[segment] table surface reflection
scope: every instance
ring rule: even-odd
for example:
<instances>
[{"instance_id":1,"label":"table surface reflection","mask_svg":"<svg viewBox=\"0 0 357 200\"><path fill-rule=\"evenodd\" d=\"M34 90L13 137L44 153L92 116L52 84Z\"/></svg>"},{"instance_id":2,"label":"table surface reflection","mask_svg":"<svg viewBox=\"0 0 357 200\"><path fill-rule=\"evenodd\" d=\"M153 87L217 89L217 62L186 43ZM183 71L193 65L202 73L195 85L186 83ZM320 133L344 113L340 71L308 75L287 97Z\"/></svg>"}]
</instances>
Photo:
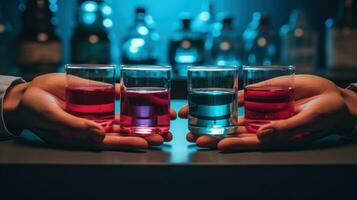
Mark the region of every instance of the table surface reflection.
<instances>
[{"instance_id":1,"label":"table surface reflection","mask_svg":"<svg viewBox=\"0 0 357 200\"><path fill-rule=\"evenodd\" d=\"M171 122L171 131L174 136L173 140L159 147L155 147L148 150L128 151L94 151L59 149L46 146L41 140L28 131L24 131L20 138L14 140L0 141L0 164L46 165L347 165L357 165L357 144L337 136L332 136L316 143L307 149L285 151L245 152L224 152L200 148L191 143L187 142L185 138L188 131L186 119L178 119ZM172 107L177 110L188 102L182 100L172 100Z\"/></svg>"}]
</instances>

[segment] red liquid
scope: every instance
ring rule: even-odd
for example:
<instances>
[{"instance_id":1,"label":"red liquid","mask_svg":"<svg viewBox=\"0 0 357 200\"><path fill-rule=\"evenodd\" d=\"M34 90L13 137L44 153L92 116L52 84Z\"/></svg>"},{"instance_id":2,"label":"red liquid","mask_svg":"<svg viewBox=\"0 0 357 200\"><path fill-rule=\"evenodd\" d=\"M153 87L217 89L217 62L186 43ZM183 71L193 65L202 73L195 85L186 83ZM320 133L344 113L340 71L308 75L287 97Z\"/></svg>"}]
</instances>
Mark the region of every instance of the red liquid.
<instances>
[{"instance_id":1,"label":"red liquid","mask_svg":"<svg viewBox=\"0 0 357 200\"><path fill-rule=\"evenodd\" d=\"M169 132L170 120L170 116L169 112L170 104L170 98L169 91L165 89L155 88L136 88L128 90L121 92L121 113L120 118L121 132L125 134L138 135L142 136L146 135L155 134L163 134Z\"/></svg>"},{"instance_id":2,"label":"red liquid","mask_svg":"<svg viewBox=\"0 0 357 200\"><path fill-rule=\"evenodd\" d=\"M246 87L244 95L245 121L246 127L249 132L257 132L260 126L270 122L276 120L286 119L290 117L294 114L294 89L289 88L266 87L262 88Z\"/></svg>"},{"instance_id":3,"label":"red liquid","mask_svg":"<svg viewBox=\"0 0 357 200\"><path fill-rule=\"evenodd\" d=\"M89 119L95 121L99 123L108 130L112 125L114 119L115 105L115 87L74 87L76 88L66 87L66 111L76 116L83 118Z\"/></svg>"}]
</instances>

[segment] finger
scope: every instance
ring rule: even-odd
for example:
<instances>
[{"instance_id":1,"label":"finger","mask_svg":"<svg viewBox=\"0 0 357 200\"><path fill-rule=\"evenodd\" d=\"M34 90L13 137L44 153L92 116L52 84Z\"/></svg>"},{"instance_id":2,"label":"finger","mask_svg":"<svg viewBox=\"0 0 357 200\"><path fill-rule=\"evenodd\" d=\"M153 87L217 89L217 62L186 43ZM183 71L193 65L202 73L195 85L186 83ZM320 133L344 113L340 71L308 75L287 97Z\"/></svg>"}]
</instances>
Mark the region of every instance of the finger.
<instances>
[{"instance_id":1,"label":"finger","mask_svg":"<svg viewBox=\"0 0 357 200\"><path fill-rule=\"evenodd\" d=\"M245 125L245 117L243 116L239 116L238 119L238 126L242 126Z\"/></svg>"},{"instance_id":2,"label":"finger","mask_svg":"<svg viewBox=\"0 0 357 200\"><path fill-rule=\"evenodd\" d=\"M168 132L170 133L163 134L162 136L165 142L167 142L171 141L173 137L172 133Z\"/></svg>"},{"instance_id":3,"label":"finger","mask_svg":"<svg viewBox=\"0 0 357 200\"><path fill-rule=\"evenodd\" d=\"M170 109L170 118L171 120L175 120L177 117L176 111L171 108Z\"/></svg>"},{"instance_id":4,"label":"finger","mask_svg":"<svg viewBox=\"0 0 357 200\"><path fill-rule=\"evenodd\" d=\"M148 148L149 144L145 139L138 137L130 137L112 136L105 136L104 140L102 142L99 146L100 148L107 149L143 149Z\"/></svg>"},{"instance_id":5,"label":"finger","mask_svg":"<svg viewBox=\"0 0 357 200\"><path fill-rule=\"evenodd\" d=\"M289 119L272 122L266 125L261 126L258 130L257 134L259 139L264 143L269 143L273 141L271 140L282 140L284 141L291 137L296 133L299 132L311 131L315 131L314 123L317 117L315 113L310 110L306 111L302 111Z\"/></svg>"},{"instance_id":6,"label":"finger","mask_svg":"<svg viewBox=\"0 0 357 200\"><path fill-rule=\"evenodd\" d=\"M243 106L244 100L244 91L242 90L240 91L238 91L238 106Z\"/></svg>"},{"instance_id":7,"label":"finger","mask_svg":"<svg viewBox=\"0 0 357 200\"><path fill-rule=\"evenodd\" d=\"M197 135L193 133L189 132L186 136L186 140L193 143L196 142L196 141L199 136L200 135Z\"/></svg>"},{"instance_id":8,"label":"finger","mask_svg":"<svg viewBox=\"0 0 357 200\"><path fill-rule=\"evenodd\" d=\"M115 84L115 92L116 96L115 94L116 98L116 99L120 99L120 92L121 88L119 87L121 87L120 83L116 83L118 84Z\"/></svg>"},{"instance_id":9,"label":"finger","mask_svg":"<svg viewBox=\"0 0 357 200\"><path fill-rule=\"evenodd\" d=\"M72 135L74 137L86 140L86 139L96 141L101 141L104 139L105 133L105 129L99 124L93 121L73 116L61 110L59 110L50 118L52 119L54 128L59 132L68 133Z\"/></svg>"},{"instance_id":10,"label":"finger","mask_svg":"<svg viewBox=\"0 0 357 200\"><path fill-rule=\"evenodd\" d=\"M120 133L120 125L115 124L113 125L112 125L110 130L106 131L107 132Z\"/></svg>"},{"instance_id":11,"label":"finger","mask_svg":"<svg viewBox=\"0 0 357 200\"><path fill-rule=\"evenodd\" d=\"M112 123L119 124L120 124L120 114L115 114L114 118L114 122Z\"/></svg>"},{"instance_id":12,"label":"finger","mask_svg":"<svg viewBox=\"0 0 357 200\"><path fill-rule=\"evenodd\" d=\"M150 135L145 137L142 137L148 142L149 146L158 146L163 144L164 140L164 139L161 135L155 134Z\"/></svg>"},{"instance_id":13,"label":"finger","mask_svg":"<svg viewBox=\"0 0 357 200\"><path fill-rule=\"evenodd\" d=\"M221 139L211 136L206 135L202 135L198 137L196 141L197 146L201 147L210 148L216 148L218 143L220 140Z\"/></svg>"},{"instance_id":14,"label":"finger","mask_svg":"<svg viewBox=\"0 0 357 200\"><path fill-rule=\"evenodd\" d=\"M106 132L104 128L99 124L93 121L73 116L61 110L51 114L47 113L48 117L44 123L45 125L40 125L49 127L55 131L63 134L70 135L71 138L75 139L79 139L84 141L95 142L99 142L103 140Z\"/></svg>"},{"instance_id":15,"label":"finger","mask_svg":"<svg viewBox=\"0 0 357 200\"><path fill-rule=\"evenodd\" d=\"M179 110L179 114L178 114L180 118L187 118L188 112L188 105L186 105Z\"/></svg>"},{"instance_id":16,"label":"finger","mask_svg":"<svg viewBox=\"0 0 357 200\"><path fill-rule=\"evenodd\" d=\"M220 141L217 146L219 150L254 150L261 149L262 147L262 143L261 143L256 135L249 135L251 136L243 137L234 137L226 138Z\"/></svg>"}]
</instances>

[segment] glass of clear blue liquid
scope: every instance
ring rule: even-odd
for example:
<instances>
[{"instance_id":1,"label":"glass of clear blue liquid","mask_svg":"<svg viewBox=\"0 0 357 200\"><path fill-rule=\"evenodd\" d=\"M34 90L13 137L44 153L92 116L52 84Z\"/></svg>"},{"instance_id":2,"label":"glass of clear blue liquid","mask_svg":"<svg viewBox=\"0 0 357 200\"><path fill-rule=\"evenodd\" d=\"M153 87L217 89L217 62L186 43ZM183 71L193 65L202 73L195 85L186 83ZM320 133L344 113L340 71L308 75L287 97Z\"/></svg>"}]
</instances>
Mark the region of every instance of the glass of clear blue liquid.
<instances>
[{"instance_id":1,"label":"glass of clear blue liquid","mask_svg":"<svg viewBox=\"0 0 357 200\"><path fill-rule=\"evenodd\" d=\"M218 137L223 137L236 132L238 122L237 109L238 105L237 102L238 80L238 68L235 66L193 66L188 68L188 101L189 107L188 122L190 131L197 134L203 134Z\"/></svg>"}]
</instances>

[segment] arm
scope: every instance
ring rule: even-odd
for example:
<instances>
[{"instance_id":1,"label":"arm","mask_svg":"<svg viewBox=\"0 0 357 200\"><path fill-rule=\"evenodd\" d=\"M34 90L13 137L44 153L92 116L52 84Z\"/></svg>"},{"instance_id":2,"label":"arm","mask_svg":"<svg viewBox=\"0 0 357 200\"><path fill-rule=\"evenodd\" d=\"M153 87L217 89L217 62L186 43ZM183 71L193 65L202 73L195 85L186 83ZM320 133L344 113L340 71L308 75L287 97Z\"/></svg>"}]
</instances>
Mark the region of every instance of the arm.
<instances>
[{"instance_id":1,"label":"arm","mask_svg":"<svg viewBox=\"0 0 357 200\"><path fill-rule=\"evenodd\" d=\"M16 131L11 133L5 125L7 120L4 117L8 107L9 106L11 107L15 103L17 102L8 101L7 100L5 104L5 98L12 97L16 96L21 94L21 91L25 90L24 89L24 85L27 85L24 80L18 77L8 76L0 76L0 138L10 137L19 133ZM18 86L23 85L20 87Z\"/></svg>"}]
</instances>

